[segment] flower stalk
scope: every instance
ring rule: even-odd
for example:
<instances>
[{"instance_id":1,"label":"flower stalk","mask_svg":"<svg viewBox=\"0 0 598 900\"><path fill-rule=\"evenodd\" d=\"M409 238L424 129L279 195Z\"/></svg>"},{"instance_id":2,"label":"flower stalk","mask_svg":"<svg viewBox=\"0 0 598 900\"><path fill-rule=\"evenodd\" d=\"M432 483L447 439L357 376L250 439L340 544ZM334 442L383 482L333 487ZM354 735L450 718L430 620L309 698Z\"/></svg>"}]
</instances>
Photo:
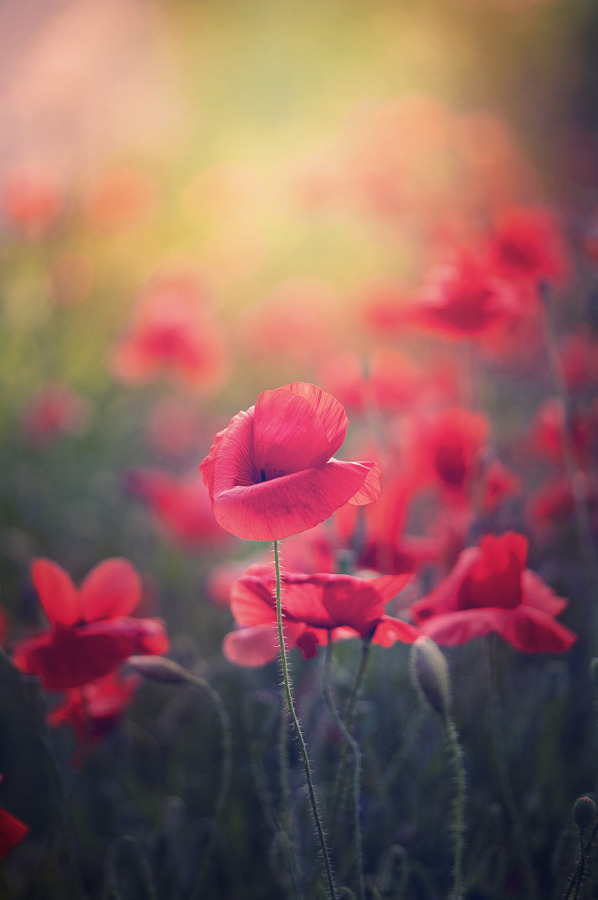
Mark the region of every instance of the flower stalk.
<instances>
[{"instance_id":1,"label":"flower stalk","mask_svg":"<svg viewBox=\"0 0 598 900\"><path fill-rule=\"evenodd\" d=\"M331 865L330 856L319 811L307 749L295 708L292 694L288 663L285 646L282 620L281 577L279 547L279 540L273 541L275 565L276 581L276 602L277 622L284 690L288 708L298 740L306 777L311 807L326 875L329 897L333 900L338 900Z\"/></svg>"}]
</instances>

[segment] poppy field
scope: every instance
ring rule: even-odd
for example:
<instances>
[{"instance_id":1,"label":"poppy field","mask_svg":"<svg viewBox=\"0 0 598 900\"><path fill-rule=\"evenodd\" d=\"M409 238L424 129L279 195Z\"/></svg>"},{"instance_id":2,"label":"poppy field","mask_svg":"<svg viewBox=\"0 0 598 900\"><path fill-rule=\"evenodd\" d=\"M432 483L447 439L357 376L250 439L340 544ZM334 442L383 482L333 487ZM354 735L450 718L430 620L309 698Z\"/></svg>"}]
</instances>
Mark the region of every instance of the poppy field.
<instances>
[{"instance_id":1,"label":"poppy field","mask_svg":"<svg viewBox=\"0 0 598 900\"><path fill-rule=\"evenodd\" d=\"M428 0L420 4L324 0L323 4L162 0L155 3L6 0L0 24L0 377L0 899L20 900L588 900L598 893L598 223L597 15L592 3L557 0Z\"/></svg>"}]
</instances>

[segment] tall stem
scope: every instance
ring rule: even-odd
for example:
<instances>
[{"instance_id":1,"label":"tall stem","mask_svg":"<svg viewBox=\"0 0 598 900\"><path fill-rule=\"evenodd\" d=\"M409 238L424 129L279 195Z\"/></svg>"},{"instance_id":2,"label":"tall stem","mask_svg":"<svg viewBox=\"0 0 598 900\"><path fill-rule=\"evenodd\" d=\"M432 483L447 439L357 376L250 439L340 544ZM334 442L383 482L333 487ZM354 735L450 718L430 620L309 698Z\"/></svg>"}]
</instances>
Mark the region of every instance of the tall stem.
<instances>
[{"instance_id":1,"label":"tall stem","mask_svg":"<svg viewBox=\"0 0 598 900\"><path fill-rule=\"evenodd\" d=\"M496 635L490 635L488 659L489 665L489 675L490 701L489 705L491 737L500 788L507 811L510 817L527 887L527 894L530 899L538 897L538 890L523 826L517 808L508 776L500 717L500 700L498 682L498 647Z\"/></svg>"},{"instance_id":2,"label":"tall stem","mask_svg":"<svg viewBox=\"0 0 598 900\"><path fill-rule=\"evenodd\" d=\"M346 730L350 731L352 725L355 708L360 688L364 678L370 651L370 640L363 640L361 647L361 656L359 665L345 711L343 723ZM341 756L333 789L330 821L331 833L334 832L340 807L345 790L345 786L343 782L343 777L349 745L345 740L342 747Z\"/></svg>"},{"instance_id":3,"label":"tall stem","mask_svg":"<svg viewBox=\"0 0 598 900\"><path fill-rule=\"evenodd\" d=\"M462 865L464 838L465 777L465 772L462 752L454 723L446 707L443 714L446 741L452 759L455 772L457 790L454 805L454 879L452 900L462 900Z\"/></svg>"},{"instance_id":4,"label":"tall stem","mask_svg":"<svg viewBox=\"0 0 598 900\"><path fill-rule=\"evenodd\" d=\"M285 695L289 711L297 737L303 762L313 816L327 879L329 896L333 900L337 900L337 896L331 866L330 858L318 806L306 745L296 713L292 693L284 637L282 619L281 578L279 548L279 541L274 540L274 551L276 582L276 607L278 632L283 680Z\"/></svg>"},{"instance_id":5,"label":"tall stem","mask_svg":"<svg viewBox=\"0 0 598 900\"><path fill-rule=\"evenodd\" d=\"M355 849L359 895L360 900L365 900L365 890L363 872L363 861L361 827L359 811L360 797L361 753L357 742L352 736L341 719L333 699L330 683L330 676L332 653L332 637L329 630L327 643L323 687L327 704L331 713L345 740L352 750L354 762L353 792Z\"/></svg>"}]
</instances>

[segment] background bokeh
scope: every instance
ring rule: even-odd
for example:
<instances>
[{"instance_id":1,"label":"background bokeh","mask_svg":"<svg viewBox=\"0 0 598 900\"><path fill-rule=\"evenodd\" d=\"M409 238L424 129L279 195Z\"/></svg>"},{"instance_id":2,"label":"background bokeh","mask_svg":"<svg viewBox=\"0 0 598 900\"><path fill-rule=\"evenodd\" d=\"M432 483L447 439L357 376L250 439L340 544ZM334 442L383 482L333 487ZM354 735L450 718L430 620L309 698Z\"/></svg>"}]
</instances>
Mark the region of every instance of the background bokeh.
<instances>
[{"instance_id":1,"label":"background bokeh","mask_svg":"<svg viewBox=\"0 0 598 900\"><path fill-rule=\"evenodd\" d=\"M346 371L368 374L378 351L408 353L411 364L436 373L443 398L484 409L492 421L492 447L523 476L528 493L540 486L551 465L528 456L527 429L539 404L552 395L550 375L532 343L503 366L490 356L473 363L463 346L409 332L403 343L395 323L372 312L407 302L456 246L469 244L509 207L541 207L553 212L572 262L553 309L558 339L581 325L595 338L598 207L598 6L591 0L320 0L195 0L2 0L0 15L0 584L9 648L45 623L30 579L31 560L42 555L61 564L77 582L103 558L122 555L136 564L145 582L141 613L165 618L174 657L220 689L233 721L236 776L206 895L234 900L283 897L285 890L260 776L274 772L279 673L275 663L263 669L236 668L221 656L222 637L232 628L224 563L242 566L258 552L248 543L214 537L199 519L193 494L165 512L140 470L157 469L175 479L193 479L217 432L264 390L298 379L346 391ZM155 862L163 897L189 897L172 872L209 834L220 748L212 711L164 686L143 685L121 727L78 765L71 765L76 741L68 727L44 732L43 717L55 701L8 677L1 698L0 801L32 825L33 836L6 861L6 896L59 898L69 884L68 865L59 853L45 869L40 863L61 818L61 792L40 761L36 740L49 741L63 777L85 897L100 897L105 851L120 834L133 834ZM526 790L531 852L554 897L575 857L569 811L578 792L593 790L592 692L585 674L594 649L571 516L552 537L536 534L529 553L533 566L571 602L567 624L582 635L577 655L543 664L507 648L505 690L517 707L508 739L517 791ZM451 795L438 727L423 715L408 680L408 649L398 645L390 656L376 649L361 711L361 738L380 752L365 773L366 858L373 872L383 847L404 844L414 853L413 898L446 895L451 864L446 823L435 808L450 809ZM478 860L468 898L523 897L520 871L506 878L505 828L493 789L482 691L473 673L484 665L478 648L450 655L471 787L472 856ZM200 330L215 355L204 375L190 380L159 368L140 377L118 356L152 290L178 308L168 291L190 297L202 310ZM296 658L293 668L323 782L332 777L338 734L326 718L316 687L320 669ZM357 404L351 419L349 449L368 447L380 422ZM349 645L339 648L338 690L346 696L359 651ZM490 525L525 529L522 502ZM123 897L143 896L141 887L124 866ZM422 538L429 523L424 503L409 523ZM424 594L434 573L426 572L413 590ZM554 863L559 833L568 846ZM314 849L304 849L306 868L315 863ZM292 786L301 795L299 767Z\"/></svg>"}]
</instances>

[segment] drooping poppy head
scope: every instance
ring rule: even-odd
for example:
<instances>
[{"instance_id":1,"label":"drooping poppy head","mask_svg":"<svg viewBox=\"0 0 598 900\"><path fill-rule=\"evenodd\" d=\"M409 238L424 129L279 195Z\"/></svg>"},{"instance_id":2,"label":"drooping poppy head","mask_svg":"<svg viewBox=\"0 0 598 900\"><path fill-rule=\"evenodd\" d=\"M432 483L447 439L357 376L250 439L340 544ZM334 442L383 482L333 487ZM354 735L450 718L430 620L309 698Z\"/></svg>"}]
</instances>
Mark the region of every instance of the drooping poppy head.
<instances>
[{"instance_id":1,"label":"drooping poppy head","mask_svg":"<svg viewBox=\"0 0 598 900\"><path fill-rule=\"evenodd\" d=\"M461 553L451 573L428 596L411 606L415 621L428 636L441 645L456 645L495 632L517 649L527 652L563 652L572 645L577 636L555 619L565 607L568 601L558 596L533 572L525 568L527 556L527 538L510 531L498 537L490 535L483 538L479 547L470 547Z\"/></svg>"},{"instance_id":2,"label":"drooping poppy head","mask_svg":"<svg viewBox=\"0 0 598 900\"><path fill-rule=\"evenodd\" d=\"M162 654L168 650L169 644L162 619L137 618L130 615L141 600L141 578L129 560L115 558L104 561L91 570L78 591L68 574L54 562L44 559L35 560L32 567L32 580L50 624L50 630L17 643L13 650L13 661L22 671L39 676L46 690L63 690L78 687L110 673L129 656L135 654Z\"/></svg>"},{"instance_id":3,"label":"drooping poppy head","mask_svg":"<svg viewBox=\"0 0 598 900\"><path fill-rule=\"evenodd\" d=\"M348 502L361 505L378 498L380 491L380 470L375 462L345 462L334 459L333 455L343 443L348 423L343 406L333 397L313 384L297 382L260 394L255 406L236 415L226 429L217 434L209 453L200 466L218 522L231 533L248 540L277 540L306 530L325 520L338 508Z\"/></svg>"}]
</instances>

